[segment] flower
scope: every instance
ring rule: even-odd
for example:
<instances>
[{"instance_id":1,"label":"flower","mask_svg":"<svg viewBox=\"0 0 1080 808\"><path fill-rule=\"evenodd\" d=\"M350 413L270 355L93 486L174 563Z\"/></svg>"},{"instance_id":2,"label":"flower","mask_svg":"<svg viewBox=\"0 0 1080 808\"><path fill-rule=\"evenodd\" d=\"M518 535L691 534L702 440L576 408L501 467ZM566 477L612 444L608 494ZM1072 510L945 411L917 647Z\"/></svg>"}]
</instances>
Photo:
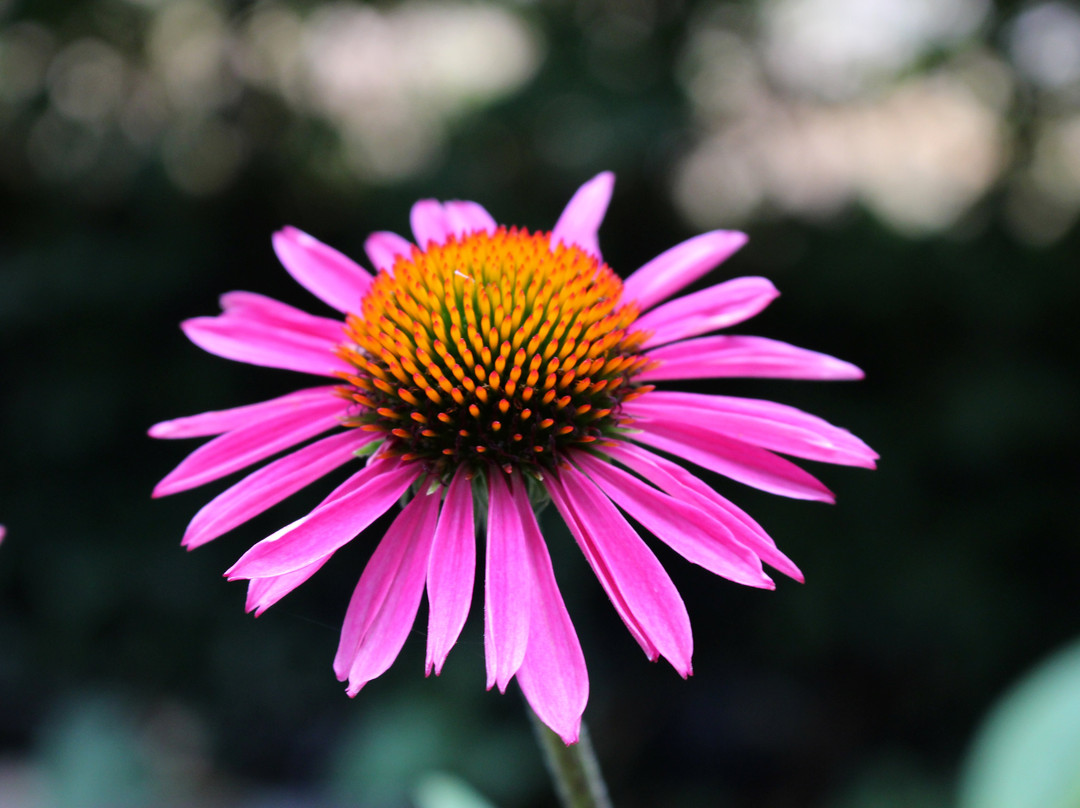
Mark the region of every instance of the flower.
<instances>
[{"instance_id":1,"label":"flower","mask_svg":"<svg viewBox=\"0 0 1080 808\"><path fill-rule=\"evenodd\" d=\"M659 450L759 489L790 497L831 502L834 496L810 474L778 455L873 468L876 454L854 435L802 411L770 401L654 389L654 381L741 376L808 379L858 379L862 371L836 358L756 336L702 336L760 313L779 293L764 277L737 278L664 302L726 259L746 242L744 234L719 230L694 237L659 255L622 281L602 260L596 235L610 199L615 177L604 172L577 190L550 233L501 226L476 202L421 200L410 212L415 245L393 233L374 232L364 244L376 274L291 226L273 235L274 249L288 273L345 319L315 316L257 294L235 291L222 296L222 315L189 319L181 327L196 345L225 358L332 378L335 384L304 389L269 401L158 423L149 433L161 439L216 435L190 455L154 489L157 497L202 485L289 450L221 493L196 513L182 541L190 549L216 538L347 462L363 465L313 510L250 548L225 575L249 581L247 609L260 613L313 575L340 548L412 492L366 565L347 609L333 668L351 696L390 667L406 640L426 590L429 605L426 668L438 674L466 619L475 580L477 526L484 526L484 627L487 686L504 690L514 676L536 714L568 743L576 741L589 689L583 653L555 579L532 504L550 497L627 627L652 661L663 655L684 678L691 674L692 635L686 608L667 573L622 511L690 561L737 583L773 589L762 562L801 582L802 574L752 518Z\"/></svg>"}]
</instances>

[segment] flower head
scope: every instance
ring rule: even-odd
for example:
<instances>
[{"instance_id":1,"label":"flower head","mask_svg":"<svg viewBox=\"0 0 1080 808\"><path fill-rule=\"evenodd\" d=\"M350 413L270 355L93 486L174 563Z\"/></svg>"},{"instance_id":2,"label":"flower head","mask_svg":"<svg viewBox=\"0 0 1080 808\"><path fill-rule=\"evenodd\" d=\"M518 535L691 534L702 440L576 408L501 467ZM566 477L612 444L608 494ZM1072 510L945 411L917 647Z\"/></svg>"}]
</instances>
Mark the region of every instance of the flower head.
<instances>
[{"instance_id":1,"label":"flower head","mask_svg":"<svg viewBox=\"0 0 1080 808\"><path fill-rule=\"evenodd\" d=\"M778 294L766 278L737 278L664 303L743 246L744 234L717 230L678 244L622 280L601 259L596 235L611 195L613 176L605 172L579 188L550 233L500 227L478 203L421 201L412 210L414 244L392 233L374 233L364 245L376 275L293 227L274 234L274 250L292 277L345 317L316 317L254 293L224 294L221 315L186 320L183 331L201 348L230 359L328 377L335 382L260 403L159 423L149 433L163 439L215 435L157 485L156 497L193 488L287 451L222 492L196 514L182 540L189 549L216 538L342 465L360 467L311 512L253 546L226 574L249 582L247 609L260 613L314 574L337 551L408 494L412 495L376 547L349 603L333 668L352 696L390 666L406 641L426 590L429 606L426 671L439 673L466 620L475 577L477 528L483 528L487 684L503 691L514 676L539 717L569 743L576 740L589 689L584 656L559 591L532 502L550 496L625 624L651 660L664 656L683 677L691 673L692 638L686 609L670 578L623 512L689 560L737 583L772 589L762 563L801 581L801 573L752 518L656 449L762 490L796 498L832 501L832 494L815 478L780 455L872 468L877 455L852 434L796 409L769 401L658 390L655 381L743 376L824 379L860 379L858 368L832 357L759 337L704 335L753 317Z\"/></svg>"}]
</instances>

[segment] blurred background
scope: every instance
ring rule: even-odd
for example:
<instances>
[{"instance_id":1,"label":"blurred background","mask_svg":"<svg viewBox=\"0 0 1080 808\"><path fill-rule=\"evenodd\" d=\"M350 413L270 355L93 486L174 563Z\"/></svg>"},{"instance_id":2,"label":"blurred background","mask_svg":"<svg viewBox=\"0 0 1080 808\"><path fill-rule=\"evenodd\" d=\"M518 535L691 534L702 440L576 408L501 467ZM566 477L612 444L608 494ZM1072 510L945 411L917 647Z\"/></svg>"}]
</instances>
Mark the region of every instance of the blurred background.
<instances>
[{"instance_id":1,"label":"blurred background","mask_svg":"<svg viewBox=\"0 0 1080 808\"><path fill-rule=\"evenodd\" d=\"M330 480L190 555L178 547L187 520L225 483L152 502L149 491L197 442L151 442L144 432L155 421L280 395L304 383L297 375L227 363L188 344L177 327L181 318L215 313L220 292L248 288L326 314L275 262L269 234L291 223L363 261L362 242L371 230L406 231L410 204L419 197L478 199L502 222L549 229L574 188L600 170L615 170L619 183L600 237L607 261L623 276L673 243L709 228L745 228L751 243L707 280L765 274L783 296L740 330L835 354L863 366L868 378L856 385L734 380L697 389L784 400L853 430L882 454L879 471L814 468L838 495L837 507L781 500L715 477L709 481L754 515L807 574L805 586L781 579L776 593L739 588L656 548L686 599L696 635L695 675L685 683L668 666L647 664L557 519L544 515L561 587L582 639L593 683L587 718L617 806L1069 808L1080 804L1080 607L1077 602L1080 248L1080 11L1076 3L973 0L596 0L355 2L351 0L0 0L0 519L8 528L0 553L0 802L5 808L375 806L536 808L555 805L515 686L504 696L485 692L479 603L441 678L423 678L424 612L398 664L350 701L330 670L342 614L378 529L341 552L311 581L257 620L243 614L244 586L220 575L246 548L322 499Z\"/></svg>"}]
</instances>

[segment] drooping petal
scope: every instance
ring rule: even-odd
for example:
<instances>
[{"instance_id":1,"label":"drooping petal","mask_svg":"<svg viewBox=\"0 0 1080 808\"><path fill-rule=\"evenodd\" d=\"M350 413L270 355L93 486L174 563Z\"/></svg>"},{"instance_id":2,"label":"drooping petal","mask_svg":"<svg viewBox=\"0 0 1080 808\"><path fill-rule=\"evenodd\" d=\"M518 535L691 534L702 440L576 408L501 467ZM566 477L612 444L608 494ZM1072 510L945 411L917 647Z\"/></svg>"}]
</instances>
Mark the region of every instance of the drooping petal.
<instances>
[{"instance_id":1,"label":"drooping petal","mask_svg":"<svg viewBox=\"0 0 1080 808\"><path fill-rule=\"evenodd\" d=\"M476 566L475 526L471 482L466 478L466 470L462 467L457 470L448 488L435 532L428 565L427 582L427 593L429 604L429 619L426 664L426 674L433 672L439 675L448 653L459 637L471 604Z\"/></svg>"},{"instance_id":2,"label":"drooping petal","mask_svg":"<svg viewBox=\"0 0 1080 808\"><path fill-rule=\"evenodd\" d=\"M255 612L255 617L259 616L283 597L305 582L332 557L332 553L312 563L293 572L267 578L251 579L249 583L245 607L246 612Z\"/></svg>"},{"instance_id":3,"label":"drooping petal","mask_svg":"<svg viewBox=\"0 0 1080 808\"><path fill-rule=\"evenodd\" d=\"M291 525L254 545L225 573L230 580L270 577L297 570L338 549L351 540L391 507L416 479L420 471L415 465L401 463L395 459L382 459L370 464L351 478L349 492L328 499L309 514Z\"/></svg>"},{"instance_id":4,"label":"drooping petal","mask_svg":"<svg viewBox=\"0 0 1080 808\"><path fill-rule=\"evenodd\" d=\"M606 443L604 451L612 457L638 473L671 495L709 511L720 522L726 526L740 543L751 549L767 564L800 582L804 582L804 577L796 565L776 548L775 543L762 527L747 514L718 493L711 487L678 464L631 443L619 441Z\"/></svg>"},{"instance_id":5,"label":"drooping petal","mask_svg":"<svg viewBox=\"0 0 1080 808\"><path fill-rule=\"evenodd\" d=\"M856 366L831 356L762 337L721 335L688 340L655 348L648 352L649 358L661 361L660 366L644 372L635 378L640 381L735 377L778 378L816 380L855 380L863 378L864 374Z\"/></svg>"},{"instance_id":6,"label":"drooping petal","mask_svg":"<svg viewBox=\"0 0 1080 808\"><path fill-rule=\"evenodd\" d=\"M773 582L763 571L758 556L737 541L727 527L700 510L663 493L609 463L582 452L575 455L575 461L608 497L660 539L685 558L718 575L738 583L761 588L775 588Z\"/></svg>"},{"instance_id":7,"label":"drooping petal","mask_svg":"<svg viewBox=\"0 0 1080 808\"><path fill-rule=\"evenodd\" d=\"M459 238L477 232L494 233L497 228L497 223L488 211L482 206L476 202L455 200L444 203L444 209L447 225L450 232Z\"/></svg>"},{"instance_id":8,"label":"drooping petal","mask_svg":"<svg viewBox=\"0 0 1080 808\"><path fill-rule=\"evenodd\" d=\"M426 499L415 498L404 508L378 543L363 571L349 602L339 638L339 643L333 663L333 668L339 681L344 681L348 676L365 635L372 624L386 598L395 577L399 572L413 538L420 510L427 505L438 504L429 502L434 495L423 495Z\"/></svg>"},{"instance_id":9,"label":"drooping petal","mask_svg":"<svg viewBox=\"0 0 1080 808\"><path fill-rule=\"evenodd\" d=\"M616 581L612 576L602 558L598 554L591 537L573 509L558 480L550 478L545 480L545 487L590 565L622 620L634 638L645 652L650 661L656 661L659 657L659 652L650 638L638 623L637 619L624 599Z\"/></svg>"},{"instance_id":10,"label":"drooping petal","mask_svg":"<svg viewBox=\"0 0 1080 808\"><path fill-rule=\"evenodd\" d=\"M152 437L162 439L175 439L216 435L243 427L264 419L274 417L283 412L292 412L309 401L326 399L335 395L335 388L331 386L304 389L270 400L219 411L211 411L192 416L186 416L154 424L147 433Z\"/></svg>"},{"instance_id":11,"label":"drooping petal","mask_svg":"<svg viewBox=\"0 0 1080 808\"><path fill-rule=\"evenodd\" d=\"M632 426L640 431L630 436L634 441L646 443L749 486L772 493L797 499L833 502L835 497L824 485L810 474L789 461L756 446L703 430L699 424L700 419L687 421L676 416L662 418L650 414L647 418L639 417Z\"/></svg>"},{"instance_id":12,"label":"drooping petal","mask_svg":"<svg viewBox=\"0 0 1080 808\"><path fill-rule=\"evenodd\" d=\"M754 317L780 294L769 280L758 277L743 277L734 279L682 297L659 306L638 319L634 325L635 329L654 332L642 345L645 349L728 327Z\"/></svg>"},{"instance_id":13,"label":"drooping petal","mask_svg":"<svg viewBox=\"0 0 1080 808\"><path fill-rule=\"evenodd\" d=\"M652 391L625 405L624 412L636 418L675 419L681 421L694 418L696 428L788 455L828 463L874 468L878 455L862 441L851 433L796 408L770 401L669 391Z\"/></svg>"},{"instance_id":14,"label":"drooping petal","mask_svg":"<svg viewBox=\"0 0 1080 808\"><path fill-rule=\"evenodd\" d=\"M528 644L531 604L531 578L521 513L500 472L496 470L488 474L489 498L485 567L485 652L488 688L497 685L501 693L521 665Z\"/></svg>"},{"instance_id":15,"label":"drooping petal","mask_svg":"<svg viewBox=\"0 0 1080 808\"><path fill-rule=\"evenodd\" d=\"M337 426L350 405L344 399L332 394L289 402L292 406L267 410L266 417L218 436L196 449L155 487L153 497L159 497L189 489L223 477Z\"/></svg>"},{"instance_id":16,"label":"drooping petal","mask_svg":"<svg viewBox=\"0 0 1080 808\"><path fill-rule=\"evenodd\" d=\"M294 279L322 301L341 312L354 312L358 310L360 301L370 285L372 278L371 274L347 256L294 227L286 226L272 236L274 250L282 264Z\"/></svg>"},{"instance_id":17,"label":"drooping petal","mask_svg":"<svg viewBox=\"0 0 1080 808\"><path fill-rule=\"evenodd\" d=\"M599 258L601 254L598 241L598 230L604 218L613 190L615 178L612 172L602 172L581 186L567 204L554 227L551 236L551 243L554 248L561 242L570 245L576 245L586 252Z\"/></svg>"},{"instance_id":18,"label":"drooping petal","mask_svg":"<svg viewBox=\"0 0 1080 808\"><path fill-rule=\"evenodd\" d=\"M342 339L343 325L339 320L313 315L277 300L257 293L242 291L232 291L220 296L219 301L225 317L238 321L242 320L267 327L284 328L296 333L306 335L335 345Z\"/></svg>"},{"instance_id":19,"label":"drooping petal","mask_svg":"<svg viewBox=\"0 0 1080 808\"><path fill-rule=\"evenodd\" d=\"M389 272L399 256L410 257L415 246L406 239L395 233L385 231L373 232L366 240L364 247L369 259L377 270Z\"/></svg>"},{"instance_id":20,"label":"drooping petal","mask_svg":"<svg viewBox=\"0 0 1080 808\"><path fill-rule=\"evenodd\" d=\"M385 672L397 657L414 624L423 592L431 543L439 510L440 494L421 491L397 517L366 566L349 605L335 662L339 679L348 678L347 694L354 696L368 682Z\"/></svg>"},{"instance_id":21,"label":"drooping petal","mask_svg":"<svg viewBox=\"0 0 1080 808\"><path fill-rule=\"evenodd\" d=\"M712 231L689 239L669 249L644 265L629 276L624 283L623 301L636 301L640 311L645 311L692 283L724 261L746 243L747 235L736 231Z\"/></svg>"},{"instance_id":22,"label":"drooping petal","mask_svg":"<svg viewBox=\"0 0 1080 808\"><path fill-rule=\"evenodd\" d=\"M360 487L368 482L368 478L355 474L336 487L321 501L317 507L322 507L342 497L352 494ZM393 459L387 456L387 441L380 444L367 458L366 466L371 467L381 462L384 468L388 467L387 462ZM380 436L376 433L378 439L386 436Z\"/></svg>"},{"instance_id":23,"label":"drooping petal","mask_svg":"<svg viewBox=\"0 0 1080 808\"><path fill-rule=\"evenodd\" d=\"M651 416L634 420L634 429L641 430L629 436L635 441L657 447L745 485L785 497L833 502L833 493L810 473L801 469L794 463L756 446L705 431L701 427L704 418L658 418Z\"/></svg>"},{"instance_id":24,"label":"drooping petal","mask_svg":"<svg viewBox=\"0 0 1080 808\"><path fill-rule=\"evenodd\" d=\"M291 370L319 375L333 376L335 371L348 370L352 367L336 356L335 349L344 337L340 323L336 323L333 336L326 324L336 322L312 316L279 302L248 293L231 293L221 299L228 308L222 315L215 317L198 317L183 321L181 328L191 341L208 352L225 358L257 365Z\"/></svg>"},{"instance_id":25,"label":"drooping petal","mask_svg":"<svg viewBox=\"0 0 1080 808\"><path fill-rule=\"evenodd\" d=\"M517 672L517 679L528 702L539 718L568 744L578 741L582 716L588 699L589 685L584 656L575 630L557 585L546 543L541 534L524 485L518 484L516 477L513 493L521 518L527 552L530 560L532 604L528 645L523 661Z\"/></svg>"},{"instance_id":26,"label":"drooping petal","mask_svg":"<svg viewBox=\"0 0 1080 808\"><path fill-rule=\"evenodd\" d=\"M193 549L210 541L261 513L355 457L355 451L378 437L377 433L350 430L323 439L272 462L251 474L220 494L204 506L191 521L181 543L189 549Z\"/></svg>"},{"instance_id":27,"label":"drooping petal","mask_svg":"<svg viewBox=\"0 0 1080 808\"><path fill-rule=\"evenodd\" d=\"M610 501L580 472L570 467L562 467L557 477L546 477L545 484L552 498L623 621L651 660L663 655L683 677L690 675L693 643L688 616L683 602L671 580L657 559Z\"/></svg>"},{"instance_id":28,"label":"drooping petal","mask_svg":"<svg viewBox=\"0 0 1080 808\"><path fill-rule=\"evenodd\" d=\"M430 243L444 244L451 232L446 213L441 203L433 199L425 199L414 203L409 217L416 244L425 251Z\"/></svg>"}]
</instances>

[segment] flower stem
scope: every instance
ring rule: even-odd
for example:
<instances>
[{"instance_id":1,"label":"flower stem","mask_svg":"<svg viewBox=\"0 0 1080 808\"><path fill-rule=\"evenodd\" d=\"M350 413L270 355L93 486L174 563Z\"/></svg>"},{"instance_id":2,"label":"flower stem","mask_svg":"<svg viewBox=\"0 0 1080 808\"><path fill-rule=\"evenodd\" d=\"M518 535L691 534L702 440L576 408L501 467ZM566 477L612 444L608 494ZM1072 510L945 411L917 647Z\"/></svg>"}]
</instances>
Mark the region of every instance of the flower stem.
<instances>
[{"instance_id":1,"label":"flower stem","mask_svg":"<svg viewBox=\"0 0 1080 808\"><path fill-rule=\"evenodd\" d=\"M545 761L563 808L613 808L586 727L582 724L578 743L569 746L555 733L542 723L533 711L528 709L538 742L543 750Z\"/></svg>"}]
</instances>

